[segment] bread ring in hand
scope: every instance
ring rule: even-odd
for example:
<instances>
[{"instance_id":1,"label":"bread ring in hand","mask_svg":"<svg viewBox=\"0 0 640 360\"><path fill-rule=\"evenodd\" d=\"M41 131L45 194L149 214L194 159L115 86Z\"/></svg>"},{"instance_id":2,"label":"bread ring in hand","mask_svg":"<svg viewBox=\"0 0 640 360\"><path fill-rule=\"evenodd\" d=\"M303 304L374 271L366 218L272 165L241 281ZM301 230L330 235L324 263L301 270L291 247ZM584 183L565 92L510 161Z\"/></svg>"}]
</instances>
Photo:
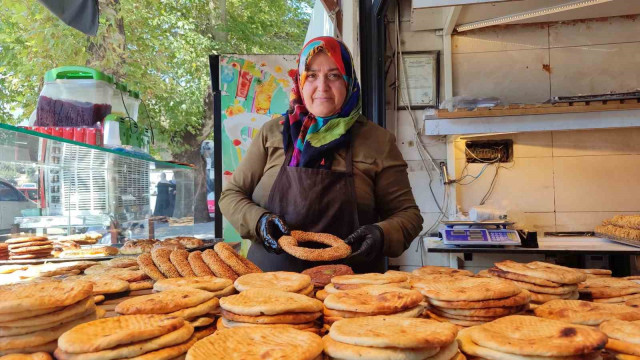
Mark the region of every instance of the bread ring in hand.
<instances>
[{"instance_id":1,"label":"bread ring in hand","mask_svg":"<svg viewBox=\"0 0 640 360\"><path fill-rule=\"evenodd\" d=\"M290 236L283 236L277 241L285 252L299 259L310 261L331 261L345 258L351 254L351 248L341 239L333 235L325 233L315 233L299 231L292 231ZM328 245L328 248L319 249L307 248L298 245L305 242L313 242Z\"/></svg>"}]
</instances>

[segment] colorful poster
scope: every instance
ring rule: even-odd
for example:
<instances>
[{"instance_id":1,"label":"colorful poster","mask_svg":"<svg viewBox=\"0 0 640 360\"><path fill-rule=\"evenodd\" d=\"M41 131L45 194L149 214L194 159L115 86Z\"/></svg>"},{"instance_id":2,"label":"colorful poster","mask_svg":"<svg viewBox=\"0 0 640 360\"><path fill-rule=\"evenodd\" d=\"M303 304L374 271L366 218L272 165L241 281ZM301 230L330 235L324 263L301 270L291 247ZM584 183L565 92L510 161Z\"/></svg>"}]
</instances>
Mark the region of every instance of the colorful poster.
<instances>
[{"instance_id":1,"label":"colorful poster","mask_svg":"<svg viewBox=\"0 0 640 360\"><path fill-rule=\"evenodd\" d=\"M228 181L242 159L253 139L257 134L261 126L269 120L279 116L287 110L292 82L290 75L296 67L296 55L220 55L220 79L222 119L222 160L223 186ZM225 218L223 225L223 235L226 241L240 241L240 236Z\"/></svg>"}]
</instances>

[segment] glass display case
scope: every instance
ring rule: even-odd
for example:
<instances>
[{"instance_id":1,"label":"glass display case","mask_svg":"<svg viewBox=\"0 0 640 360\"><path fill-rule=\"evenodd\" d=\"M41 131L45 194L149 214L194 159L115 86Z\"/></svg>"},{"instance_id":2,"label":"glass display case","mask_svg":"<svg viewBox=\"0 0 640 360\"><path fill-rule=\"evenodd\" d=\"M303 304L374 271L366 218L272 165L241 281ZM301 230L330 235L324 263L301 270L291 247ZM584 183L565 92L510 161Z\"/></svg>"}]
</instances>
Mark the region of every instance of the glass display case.
<instances>
[{"instance_id":1,"label":"glass display case","mask_svg":"<svg viewBox=\"0 0 640 360\"><path fill-rule=\"evenodd\" d=\"M85 144L0 123L0 234L27 233L52 236L80 234L88 232L99 232L102 236L100 244L120 244L129 239L159 239L178 236L194 236L194 170L190 167L156 160L140 155ZM213 235L213 225L209 223L211 227L209 234Z\"/></svg>"}]
</instances>

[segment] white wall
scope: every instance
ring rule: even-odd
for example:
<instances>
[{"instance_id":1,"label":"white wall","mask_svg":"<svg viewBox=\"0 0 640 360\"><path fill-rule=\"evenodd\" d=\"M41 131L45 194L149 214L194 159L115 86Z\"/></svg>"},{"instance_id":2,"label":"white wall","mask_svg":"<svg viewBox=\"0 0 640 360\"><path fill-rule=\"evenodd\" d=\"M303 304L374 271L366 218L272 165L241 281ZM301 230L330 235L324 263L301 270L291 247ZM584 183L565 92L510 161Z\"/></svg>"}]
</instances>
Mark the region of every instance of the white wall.
<instances>
[{"instance_id":1,"label":"white wall","mask_svg":"<svg viewBox=\"0 0 640 360\"><path fill-rule=\"evenodd\" d=\"M547 24L514 25L482 29L453 36L453 96L498 96L508 102L538 103L555 96L630 91L640 87L640 19L634 16ZM636 191L640 182L640 132L640 128L515 134L496 137L514 139L515 164L503 164L512 169L501 169L497 179L497 188L488 203L510 208L526 228L542 231L590 231L604 219L615 214L640 213L640 191ZM387 121L389 130L396 132L399 146L409 165L409 175L416 198L426 224L431 225L439 214L426 183L426 171L417 151L411 118L406 110L394 111L394 92L387 87ZM410 0L401 0L401 38L403 51L423 51L442 50L442 38L433 31L410 31ZM478 203L487 190L495 170L491 167L476 182L467 186L456 186L455 195L463 211ZM446 147L441 138L421 136L435 158L442 161L447 158ZM463 141L457 141L455 147L456 177L464 166ZM407 253L399 263L414 265L420 259ZM433 184L436 195L439 199L445 190L438 180ZM471 164L468 169L471 174L478 174L481 165ZM387 86L394 83L395 72L392 68L387 78ZM395 31L391 28L390 36L395 47ZM422 111L413 111L417 119L422 119ZM388 11L391 19L396 15L393 8ZM544 69L543 64L550 65L550 72ZM441 102L444 91L441 87Z\"/></svg>"}]
</instances>

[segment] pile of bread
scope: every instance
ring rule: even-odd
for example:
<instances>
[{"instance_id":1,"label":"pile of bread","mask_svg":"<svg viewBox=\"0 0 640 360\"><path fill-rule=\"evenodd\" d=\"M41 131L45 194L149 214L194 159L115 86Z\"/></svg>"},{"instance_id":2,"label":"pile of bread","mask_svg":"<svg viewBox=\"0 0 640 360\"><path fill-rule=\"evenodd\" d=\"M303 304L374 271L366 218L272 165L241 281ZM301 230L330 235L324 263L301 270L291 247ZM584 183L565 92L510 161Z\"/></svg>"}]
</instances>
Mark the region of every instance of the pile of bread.
<instances>
[{"instance_id":1,"label":"pile of bread","mask_svg":"<svg viewBox=\"0 0 640 360\"><path fill-rule=\"evenodd\" d=\"M575 300L579 298L578 285L587 279L587 275L584 273L575 269L539 261L530 262L525 264L516 262L508 260L495 263L494 266L481 274L485 276L506 279L520 288L530 291L531 303L536 306L552 300L561 299Z\"/></svg>"},{"instance_id":2,"label":"pile of bread","mask_svg":"<svg viewBox=\"0 0 640 360\"><path fill-rule=\"evenodd\" d=\"M8 239L5 242L8 252L8 260L31 260L52 257L53 243L45 236L22 236Z\"/></svg>"},{"instance_id":3,"label":"pile of bread","mask_svg":"<svg viewBox=\"0 0 640 360\"><path fill-rule=\"evenodd\" d=\"M596 235L604 237L610 237L639 242L640 240L640 215L617 215L612 218L604 220L601 226L596 226L595 231Z\"/></svg>"},{"instance_id":4,"label":"pile of bread","mask_svg":"<svg viewBox=\"0 0 640 360\"><path fill-rule=\"evenodd\" d=\"M138 256L137 261L140 267L151 279L158 280L168 278L205 276L214 276L234 280L240 276L251 273L262 272L257 266L245 258L241 256L227 243L221 242L215 245L213 250L209 249L204 251L194 251L190 252L180 249L172 249L164 247L155 248L149 253L145 253Z\"/></svg>"}]
</instances>

